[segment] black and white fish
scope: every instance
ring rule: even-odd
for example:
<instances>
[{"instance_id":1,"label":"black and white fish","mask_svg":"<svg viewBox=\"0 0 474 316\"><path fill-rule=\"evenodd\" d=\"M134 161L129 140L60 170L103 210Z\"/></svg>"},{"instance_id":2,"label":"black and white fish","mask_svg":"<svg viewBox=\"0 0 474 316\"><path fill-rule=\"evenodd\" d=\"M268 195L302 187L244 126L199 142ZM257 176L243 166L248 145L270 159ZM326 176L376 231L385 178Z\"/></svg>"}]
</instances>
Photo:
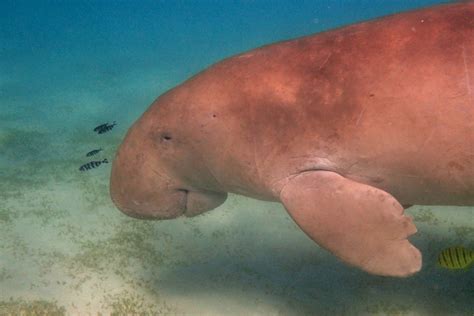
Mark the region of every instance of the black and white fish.
<instances>
[{"instance_id":1,"label":"black and white fish","mask_svg":"<svg viewBox=\"0 0 474 316\"><path fill-rule=\"evenodd\" d=\"M113 123L114 124L108 124L108 123L104 126L98 129L97 132L98 134L102 134L109 131L113 129L113 128L116 124L115 120Z\"/></svg>"},{"instance_id":2,"label":"black and white fish","mask_svg":"<svg viewBox=\"0 0 474 316\"><path fill-rule=\"evenodd\" d=\"M108 124L109 126L109 123L105 123L100 125L99 125L95 127L93 131L95 132L99 132L97 131L104 129Z\"/></svg>"},{"instance_id":3,"label":"black and white fish","mask_svg":"<svg viewBox=\"0 0 474 316\"><path fill-rule=\"evenodd\" d=\"M106 159L101 160L103 161L91 161L83 165L78 169L81 171L85 171L96 168L102 164L103 163L108 163L108 160Z\"/></svg>"},{"instance_id":4,"label":"black and white fish","mask_svg":"<svg viewBox=\"0 0 474 316\"><path fill-rule=\"evenodd\" d=\"M97 154L98 153L104 149L100 148L99 149L95 149L87 153L86 156L89 157Z\"/></svg>"}]
</instances>

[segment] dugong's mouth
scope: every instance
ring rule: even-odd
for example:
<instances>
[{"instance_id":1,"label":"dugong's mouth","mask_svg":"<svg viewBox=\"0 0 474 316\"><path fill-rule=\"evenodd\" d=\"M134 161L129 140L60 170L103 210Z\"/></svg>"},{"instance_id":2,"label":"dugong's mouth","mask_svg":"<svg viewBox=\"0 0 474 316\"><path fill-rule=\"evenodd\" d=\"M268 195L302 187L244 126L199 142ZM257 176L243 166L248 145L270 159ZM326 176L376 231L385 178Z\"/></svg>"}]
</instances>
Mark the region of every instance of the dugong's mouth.
<instances>
[{"instance_id":1,"label":"dugong's mouth","mask_svg":"<svg viewBox=\"0 0 474 316\"><path fill-rule=\"evenodd\" d=\"M174 219L183 216L190 217L194 215L188 214L187 210L188 190L179 189L174 191L153 195L150 199L128 199L126 195L123 196L112 194L112 199L117 208L127 215L139 219L161 220Z\"/></svg>"},{"instance_id":2,"label":"dugong's mouth","mask_svg":"<svg viewBox=\"0 0 474 316\"><path fill-rule=\"evenodd\" d=\"M164 181L153 173L142 174L133 169L130 173L126 166L120 159L116 159L113 166L110 184L110 195L117 208L127 215L140 219L162 220L178 218L182 216L189 217L193 217L207 211L215 208L221 204L227 199L227 192L220 192L189 186L183 183L183 181L167 179Z\"/></svg>"},{"instance_id":3,"label":"dugong's mouth","mask_svg":"<svg viewBox=\"0 0 474 316\"><path fill-rule=\"evenodd\" d=\"M115 205L124 213L129 216L140 219L159 220L175 219L181 217L193 217L198 215L223 203L226 198L227 194L219 193L213 193L213 195L205 194L201 192L193 191L186 189L177 189L164 193L159 193L155 195L149 200L145 200L139 201L135 199L118 198L112 194L112 199ZM215 205L211 205L205 199L212 199Z\"/></svg>"}]
</instances>

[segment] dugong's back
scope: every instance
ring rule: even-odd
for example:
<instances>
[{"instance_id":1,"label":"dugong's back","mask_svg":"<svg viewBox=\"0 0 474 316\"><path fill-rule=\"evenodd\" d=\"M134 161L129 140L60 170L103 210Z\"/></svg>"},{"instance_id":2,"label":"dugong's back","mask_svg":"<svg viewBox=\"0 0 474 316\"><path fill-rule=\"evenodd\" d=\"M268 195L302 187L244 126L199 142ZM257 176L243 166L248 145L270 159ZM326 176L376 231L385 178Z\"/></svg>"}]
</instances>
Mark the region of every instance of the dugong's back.
<instances>
[{"instance_id":1,"label":"dugong's back","mask_svg":"<svg viewBox=\"0 0 474 316\"><path fill-rule=\"evenodd\" d=\"M287 176L306 170L330 170L352 179L386 190L406 204L443 204L474 205L474 2L461 4L448 5L400 14L323 33L267 46L224 60L190 80L171 94L187 96L186 111L190 112L190 138L197 143L218 181L229 191L265 199L276 199ZM211 112L218 116L222 123L203 124Z\"/></svg>"}]
</instances>

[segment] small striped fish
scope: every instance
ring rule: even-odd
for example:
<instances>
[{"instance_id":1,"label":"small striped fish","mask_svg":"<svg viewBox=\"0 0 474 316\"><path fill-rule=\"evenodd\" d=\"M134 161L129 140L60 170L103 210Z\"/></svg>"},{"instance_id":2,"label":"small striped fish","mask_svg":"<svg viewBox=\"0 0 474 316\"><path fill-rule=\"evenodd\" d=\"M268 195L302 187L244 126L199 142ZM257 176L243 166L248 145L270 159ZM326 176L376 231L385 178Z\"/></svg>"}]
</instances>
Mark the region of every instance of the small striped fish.
<instances>
[{"instance_id":1,"label":"small striped fish","mask_svg":"<svg viewBox=\"0 0 474 316\"><path fill-rule=\"evenodd\" d=\"M102 129L106 127L106 126L110 124L106 123L105 123L100 125L99 125L95 127L93 131L96 132L97 132Z\"/></svg>"},{"instance_id":2,"label":"small striped fish","mask_svg":"<svg viewBox=\"0 0 474 316\"><path fill-rule=\"evenodd\" d=\"M452 270L463 269L469 267L474 261L474 252L461 246L457 246L455 247L450 247L445 249L439 254L438 259L438 263L441 267Z\"/></svg>"},{"instance_id":3,"label":"small striped fish","mask_svg":"<svg viewBox=\"0 0 474 316\"><path fill-rule=\"evenodd\" d=\"M102 148L98 148L100 149L95 149L87 153L86 156L89 157L95 155L101 151L102 151Z\"/></svg>"},{"instance_id":4,"label":"small striped fish","mask_svg":"<svg viewBox=\"0 0 474 316\"><path fill-rule=\"evenodd\" d=\"M116 124L115 120L113 123L114 124L107 124L109 123L103 124L105 126L99 126L100 128L96 131L98 134L102 134L107 132L113 129L113 128Z\"/></svg>"},{"instance_id":5,"label":"small striped fish","mask_svg":"<svg viewBox=\"0 0 474 316\"><path fill-rule=\"evenodd\" d=\"M99 166L103 163L108 163L108 161L109 160L105 159L101 161L91 161L83 165L79 168L80 171L84 171L89 170L95 168Z\"/></svg>"}]
</instances>

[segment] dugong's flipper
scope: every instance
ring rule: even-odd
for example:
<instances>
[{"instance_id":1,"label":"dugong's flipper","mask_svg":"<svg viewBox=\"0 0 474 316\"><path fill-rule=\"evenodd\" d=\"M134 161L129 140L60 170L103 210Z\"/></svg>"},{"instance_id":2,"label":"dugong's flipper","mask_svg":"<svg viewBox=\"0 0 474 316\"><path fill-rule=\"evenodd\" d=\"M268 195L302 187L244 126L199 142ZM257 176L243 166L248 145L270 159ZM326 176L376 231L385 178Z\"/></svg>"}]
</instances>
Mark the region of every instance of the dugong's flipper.
<instances>
[{"instance_id":1,"label":"dugong's flipper","mask_svg":"<svg viewBox=\"0 0 474 316\"><path fill-rule=\"evenodd\" d=\"M282 202L291 216L307 235L320 245L328 250L347 263L354 265L370 273L389 276L408 276L420 270L421 266L421 253L406 238L415 233L416 229L410 217L403 215L404 209L393 196L379 189L347 179L336 173L327 171L308 171L291 178L281 191L280 196Z\"/></svg>"}]
</instances>

